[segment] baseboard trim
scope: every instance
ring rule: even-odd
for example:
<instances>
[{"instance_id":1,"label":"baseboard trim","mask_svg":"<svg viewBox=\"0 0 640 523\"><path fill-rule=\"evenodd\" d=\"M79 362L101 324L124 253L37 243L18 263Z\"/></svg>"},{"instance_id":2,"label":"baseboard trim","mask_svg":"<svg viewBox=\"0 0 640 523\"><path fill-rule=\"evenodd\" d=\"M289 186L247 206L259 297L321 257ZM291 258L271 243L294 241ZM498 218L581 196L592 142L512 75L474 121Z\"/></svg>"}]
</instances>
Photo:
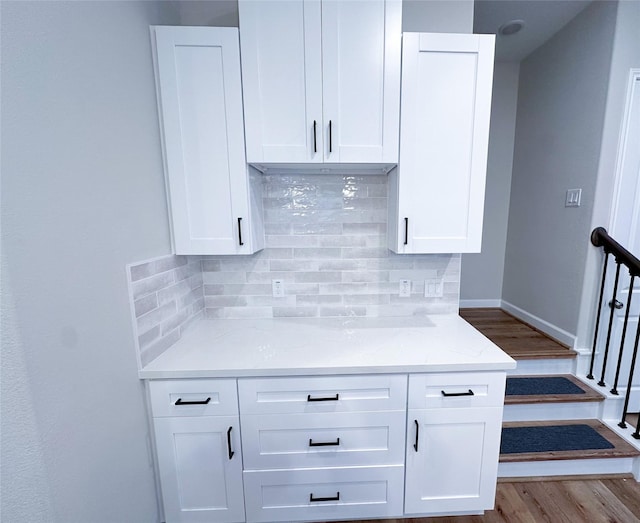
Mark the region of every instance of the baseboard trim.
<instances>
[{"instance_id":1,"label":"baseboard trim","mask_svg":"<svg viewBox=\"0 0 640 523\"><path fill-rule=\"evenodd\" d=\"M571 348L574 348L577 342L577 337L574 335L510 303L504 300L501 300L501 308L516 317Z\"/></svg>"},{"instance_id":2,"label":"baseboard trim","mask_svg":"<svg viewBox=\"0 0 640 523\"><path fill-rule=\"evenodd\" d=\"M500 308L503 300L497 299L480 299L462 300L462 298L459 302L459 308Z\"/></svg>"}]
</instances>

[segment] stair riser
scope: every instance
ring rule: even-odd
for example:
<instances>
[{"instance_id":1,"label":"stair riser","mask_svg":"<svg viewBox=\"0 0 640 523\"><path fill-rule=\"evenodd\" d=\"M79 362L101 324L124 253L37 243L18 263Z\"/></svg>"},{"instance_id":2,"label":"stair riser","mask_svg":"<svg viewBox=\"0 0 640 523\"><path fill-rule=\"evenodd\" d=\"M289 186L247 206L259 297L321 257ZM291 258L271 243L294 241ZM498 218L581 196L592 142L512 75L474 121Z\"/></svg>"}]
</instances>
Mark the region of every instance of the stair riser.
<instances>
[{"instance_id":1,"label":"stair riser","mask_svg":"<svg viewBox=\"0 0 640 523\"><path fill-rule=\"evenodd\" d=\"M603 459L559 460L500 463L498 469L498 476L503 478L512 477L560 476L567 475L586 475L632 473L638 480L638 458L609 458Z\"/></svg>"},{"instance_id":2,"label":"stair riser","mask_svg":"<svg viewBox=\"0 0 640 523\"><path fill-rule=\"evenodd\" d=\"M504 409L503 418L504 422L513 421L533 421L556 420L569 420L580 419L599 418L601 413L602 406L602 402L574 402L570 403L554 403L522 404L505 405Z\"/></svg>"},{"instance_id":3,"label":"stair riser","mask_svg":"<svg viewBox=\"0 0 640 523\"><path fill-rule=\"evenodd\" d=\"M518 360L516 369L511 370L507 372L508 376L525 375L542 375L565 374L574 374L575 370L575 359L569 358L560 358L556 359L542 359Z\"/></svg>"}]
</instances>

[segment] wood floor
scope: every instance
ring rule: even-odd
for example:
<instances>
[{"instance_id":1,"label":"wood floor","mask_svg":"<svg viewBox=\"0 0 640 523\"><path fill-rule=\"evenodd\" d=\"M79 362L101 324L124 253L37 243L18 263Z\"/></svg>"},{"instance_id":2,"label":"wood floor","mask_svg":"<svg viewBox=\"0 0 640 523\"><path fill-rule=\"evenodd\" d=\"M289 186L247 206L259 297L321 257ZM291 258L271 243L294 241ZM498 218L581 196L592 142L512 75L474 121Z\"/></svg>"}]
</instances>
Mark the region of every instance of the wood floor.
<instances>
[{"instance_id":1,"label":"wood floor","mask_svg":"<svg viewBox=\"0 0 640 523\"><path fill-rule=\"evenodd\" d=\"M553 480L539 478L535 480L498 482L495 509L486 512L484 516L469 516L376 520L367 523L554 523L640 523L640 484L632 478L599 479Z\"/></svg>"},{"instance_id":2,"label":"wood floor","mask_svg":"<svg viewBox=\"0 0 640 523\"><path fill-rule=\"evenodd\" d=\"M459 315L515 359L573 358L577 354L572 350L498 308L468 308L459 310Z\"/></svg>"}]
</instances>

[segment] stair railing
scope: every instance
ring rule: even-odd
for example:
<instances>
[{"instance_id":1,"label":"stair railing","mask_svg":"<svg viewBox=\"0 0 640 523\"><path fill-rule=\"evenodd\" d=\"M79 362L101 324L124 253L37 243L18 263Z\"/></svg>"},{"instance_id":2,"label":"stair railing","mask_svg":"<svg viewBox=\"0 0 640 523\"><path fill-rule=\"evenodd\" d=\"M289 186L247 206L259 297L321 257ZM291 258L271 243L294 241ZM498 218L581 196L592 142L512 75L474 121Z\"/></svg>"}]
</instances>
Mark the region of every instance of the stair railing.
<instances>
[{"instance_id":1,"label":"stair railing","mask_svg":"<svg viewBox=\"0 0 640 523\"><path fill-rule=\"evenodd\" d=\"M610 394L619 395L618 388L623 360L625 343L635 279L640 276L640 260L633 255L610 236L604 228L598 227L591 232L591 242L594 246L604 248L604 258L600 289L599 303L593 342L588 379L595 379L593 375L598 337L601 324L601 315L605 291L605 283L607 275L607 267L610 254L614 257L616 265L612 297L608 303L610 308L608 327L601 368L601 375L598 385L605 388L605 374L607 367L615 310L626 306L617 299L621 268L623 266L628 270L630 278L629 288L614 381ZM622 428L627 428L626 418L629 411L629 405L635 368L640 340L640 318L639 316L631 359L628 380L623 379L622 383L626 382L626 392L621 421L618 425ZM632 436L636 439L640 439L640 421L639 421ZM635 413L640 410L640 405L634 409Z\"/></svg>"}]
</instances>

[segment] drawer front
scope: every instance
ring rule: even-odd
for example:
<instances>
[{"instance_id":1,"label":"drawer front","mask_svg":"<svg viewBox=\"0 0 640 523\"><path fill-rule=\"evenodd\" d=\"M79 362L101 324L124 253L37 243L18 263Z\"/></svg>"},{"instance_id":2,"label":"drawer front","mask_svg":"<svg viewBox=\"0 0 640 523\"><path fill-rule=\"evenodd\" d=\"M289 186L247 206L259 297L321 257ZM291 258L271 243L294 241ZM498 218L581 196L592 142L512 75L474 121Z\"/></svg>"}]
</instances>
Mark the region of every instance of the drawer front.
<instances>
[{"instance_id":1,"label":"drawer front","mask_svg":"<svg viewBox=\"0 0 640 523\"><path fill-rule=\"evenodd\" d=\"M373 376L348 376L326 377L243 379L238 381L241 414L279 414L362 411L401 410L406 407L406 375L375 375Z\"/></svg>"},{"instance_id":2,"label":"drawer front","mask_svg":"<svg viewBox=\"0 0 640 523\"><path fill-rule=\"evenodd\" d=\"M189 379L187 380L149 380L149 388L153 417L196 416L227 415L238 415L236 379L226 379L215 380L207 379Z\"/></svg>"},{"instance_id":3,"label":"drawer front","mask_svg":"<svg viewBox=\"0 0 640 523\"><path fill-rule=\"evenodd\" d=\"M481 407L502 406L504 402L504 397L506 373L502 372L472 372L466 373L414 374L409 376L409 393L408 408L413 409Z\"/></svg>"},{"instance_id":4,"label":"drawer front","mask_svg":"<svg viewBox=\"0 0 640 523\"><path fill-rule=\"evenodd\" d=\"M296 414L283 416L269 415L250 415L242 417L244 469L311 468L398 464L404 464L405 411L388 412L340 413Z\"/></svg>"},{"instance_id":5,"label":"drawer front","mask_svg":"<svg viewBox=\"0 0 640 523\"><path fill-rule=\"evenodd\" d=\"M355 519L393 517L401 516L403 512L403 483L404 466L399 465L386 467L315 469L280 471L244 471L246 517L248 522L258 522Z\"/></svg>"}]
</instances>

